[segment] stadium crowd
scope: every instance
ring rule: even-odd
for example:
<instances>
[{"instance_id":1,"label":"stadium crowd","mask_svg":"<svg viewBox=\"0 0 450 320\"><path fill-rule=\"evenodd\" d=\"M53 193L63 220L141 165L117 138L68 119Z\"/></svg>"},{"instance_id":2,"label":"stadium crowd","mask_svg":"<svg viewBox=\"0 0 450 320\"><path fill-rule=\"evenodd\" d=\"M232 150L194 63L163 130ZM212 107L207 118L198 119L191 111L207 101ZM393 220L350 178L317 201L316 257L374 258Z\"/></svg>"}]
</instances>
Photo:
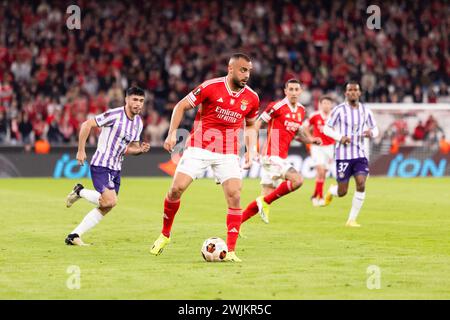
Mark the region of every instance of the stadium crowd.
<instances>
[{"instance_id":1,"label":"stadium crowd","mask_svg":"<svg viewBox=\"0 0 450 320\"><path fill-rule=\"evenodd\" d=\"M380 143L388 143L391 153L397 153L400 147L405 145L410 146L424 146L430 149L435 150L439 149L442 153L447 154L449 150L447 146L449 142L446 138L444 128L439 123L438 119L432 115L429 115L425 121L419 120L414 127L411 127L402 115L397 115L395 120L389 125L380 138Z\"/></svg>"},{"instance_id":2,"label":"stadium crowd","mask_svg":"<svg viewBox=\"0 0 450 320\"><path fill-rule=\"evenodd\" d=\"M391 1L381 4L381 28L373 31L366 26L368 1L218 1L214 0L184 1L180 0L152 1L114 1L102 2L82 0L77 2L81 9L81 30L69 30L66 25L68 1L27 2L13 0L0 2L0 144L30 144L39 139L48 140L50 144L76 142L80 123L95 114L123 104L125 89L131 85L139 85L148 91L143 117L145 122L144 138L153 145L161 145L168 127L170 115L175 103L205 79L225 75L229 55L237 50L252 56L254 68L250 84L260 95L263 108L269 100L281 98L284 81L293 77L299 78L305 88L301 102L311 109L317 108L318 98L326 92L341 100L343 84L350 79L358 79L363 87L365 102L449 102L450 55L449 50L450 8L446 1ZM194 109L182 124L187 128L192 124ZM88 140L92 145L96 142L98 130Z\"/></svg>"}]
</instances>

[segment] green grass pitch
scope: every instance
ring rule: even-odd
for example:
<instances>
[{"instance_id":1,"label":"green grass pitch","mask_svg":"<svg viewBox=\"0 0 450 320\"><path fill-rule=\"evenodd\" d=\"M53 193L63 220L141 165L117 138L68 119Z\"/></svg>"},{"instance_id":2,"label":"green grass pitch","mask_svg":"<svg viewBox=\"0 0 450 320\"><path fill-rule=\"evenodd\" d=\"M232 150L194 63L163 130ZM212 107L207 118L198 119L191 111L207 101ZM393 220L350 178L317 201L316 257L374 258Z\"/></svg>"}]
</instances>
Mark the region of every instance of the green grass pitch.
<instances>
[{"instance_id":1,"label":"green grass pitch","mask_svg":"<svg viewBox=\"0 0 450 320\"><path fill-rule=\"evenodd\" d=\"M209 180L196 180L185 194L172 231L172 241L161 256L156 257L149 255L149 248L160 232L162 220L162 200L170 184L170 179L123 178L118 206L96 227L83 236L85 242L94 244L88 247L69 247L64 244L64 238L81 220L92 206L82 199L67 210L63 202L76 181L45 179L0 179L0 299L450 299L450 209L449 178L393 179L372 177L368 180L366 200L358 221L363 225L360 229L344 228L350 206L354 187L352 182L348 197L336 199L327 208L313 208L309 200L315 181L307 179L302 189L272 204L270 225L263 224L258 215L243 225L243 232L247 238L238 240L237 253L244 263L205 263L199 249L205 239L213 236L226 237L225 219L226 207L221 188ZM258 180L244 180L242 199L243 208L259 193ZM75 278L68 271L69 266L78 266L80 289L69 289L67 282ZM369 289L367 285L375 275L367 272L370 265L379 267L379 289ZM87 188L93 188L90 180L82 180Z\"/></svg>"}]
</instances>

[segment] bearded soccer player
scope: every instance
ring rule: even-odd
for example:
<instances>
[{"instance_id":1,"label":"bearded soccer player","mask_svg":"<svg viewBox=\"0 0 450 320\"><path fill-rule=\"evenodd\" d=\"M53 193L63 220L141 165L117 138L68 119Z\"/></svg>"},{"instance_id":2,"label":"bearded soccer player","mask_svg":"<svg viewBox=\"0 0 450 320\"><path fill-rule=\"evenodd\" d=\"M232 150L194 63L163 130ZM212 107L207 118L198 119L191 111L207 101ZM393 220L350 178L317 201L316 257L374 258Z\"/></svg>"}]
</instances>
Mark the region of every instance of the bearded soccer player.
<instances>
[{"instance_id":1,"label":"bearded soccer player","mask_svg":"<svg viewBox=\"0 0 450 320\"><path fill-rule=\"evenodd\" d=\"M201 104L197 114L191 134L188 141L188 147L183 154L178 165L170 188L164 201L164 209L162 233L153 244L150 253L158 256L171 239L171 230L174 218L180 206L181 196L194 180L203 176L210 166L216 179L222 186L228 208L226 221L228 254L225 261L240 262L235 252L235 248L242 218L240 199L240 193L242 182L242 175L238 153L238 136L245 122L245 130L253 130L259 107L259 96L246 84L249 79L253 64L248 56L239 53L233 55L229 61L227 76L206 81L191 92L176 105L173 111L169 131L163 147L171 153L176 143L176 133L185 112ZM249 167L251 163L250 151L256 139L246 139L247 149L245 167Z\"/></svg>"},{"instance_id":2,"label":"bearded soccer player","mask_svg":"<svg viewBox=\"0 0 450 320\"><path fill-rule=\"evenodd\" d=\"M259 130L264 123L268 125L267 142L261 154L262 174L261 182L262 188L262 195L248 205L243 214L243 223L259 212L262 219L265 223L269 223L269 212L271 203L288 194L298 189L303 184L303 179L300 173L286 159L288 155L289 146L294 138L306 143L321 144L320 138L308 136L303 130L302 123L305 117L305 109L298 101L302 90L300 82L295 79L291 79L286 82L284 90L285 98L280 101L270 103L266 109L261 115L256 122L255 129Z\"/></svg>"},{"instance_id":3,"label":"bearded soccer player","mask_svg":"<svg viewBox=\"0 0 450 320\"><path fill-rule=\"evenodd\" d=\"M324 134L323 131L324 126L333 106L333 99L327 96L324 96L319 99L319 110L311 115L308 121L307 129L313 136L321 139L323 145L311 145L311 156L314 162L315 168L317 173L316 178L315 190L311 198L313 206L323 206L325 203L323 196L323 189L327 173L334 161L334 139Z\"/></svg>"},{"instance_id":4,"label":"bearded soccer player","mask_svg":"<svg viewBox=\"0 0 450 320\"><path fill-rule=\"evenodd\" d=\"M348 190L349 180L353 176L356 183L356 190L353 197L352 205L346 225L349 227L360 227L356 220L364 202L365 196L365 185L369 170L368 160L364 148L364 138L374 138L378 136L379 132L372 112L369 108L359 101L361 94L360 85L356 82L350 82L346 85L345 96L345 102L334 107L324 129L324 133L337 141L335 151L337 181L338 185L331 186L325 198L325 206L331 202L333 197L342 197L346 195Z\"/></svg>"},{"instance_id":5,"label":"bearded soccer player","mask_svg":"<svg viewBox=\"0 0 450 320\"><path fill-rule=\"evenodd\" d=\"M120 177L122 162L125 154L138 155L149 151L150 145L144 142L140 144L140 137L143 127L143 121L139 115L143 107L145 96L145 91L137 87L131 87L126 91L125 106L109 110L102 114L97 115L92 119L85 121L80 128L77 157L79 165L83 165L86 159L85 144L92 128L97 127L102 127L98 142L97 149L90 163L91 176L95 190L86 189L83 185L77 184L67 197L65 206L70 207L81 198L93 203L96 207L88 213L82 221L67 237L65 241L67 245L85 245L81 239L82 235L100 222L103 218L116 204L120 186L121 177Z\"/></svg>"}]
</instances>

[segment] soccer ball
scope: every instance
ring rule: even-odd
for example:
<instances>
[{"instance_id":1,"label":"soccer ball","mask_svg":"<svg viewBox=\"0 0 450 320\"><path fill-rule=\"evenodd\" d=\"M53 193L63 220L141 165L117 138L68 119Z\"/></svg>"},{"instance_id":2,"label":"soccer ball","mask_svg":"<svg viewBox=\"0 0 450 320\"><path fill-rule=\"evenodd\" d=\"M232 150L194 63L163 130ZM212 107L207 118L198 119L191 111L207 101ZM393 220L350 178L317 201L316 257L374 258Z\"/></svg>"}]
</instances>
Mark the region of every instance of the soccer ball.
<instances>
[{"instance_id":1,"label":"soccer ball","mask_svg":"<svg viewBox=\"0 0 450 320\"><path fill-rule=\"evenodd\" d=\"M223 261L226 256L228 249L226 244L225 241L220 238L214 237L213 237L204 241L201 251L203 258L208 262L218 262Z\"/></svg>"}]
</instances>

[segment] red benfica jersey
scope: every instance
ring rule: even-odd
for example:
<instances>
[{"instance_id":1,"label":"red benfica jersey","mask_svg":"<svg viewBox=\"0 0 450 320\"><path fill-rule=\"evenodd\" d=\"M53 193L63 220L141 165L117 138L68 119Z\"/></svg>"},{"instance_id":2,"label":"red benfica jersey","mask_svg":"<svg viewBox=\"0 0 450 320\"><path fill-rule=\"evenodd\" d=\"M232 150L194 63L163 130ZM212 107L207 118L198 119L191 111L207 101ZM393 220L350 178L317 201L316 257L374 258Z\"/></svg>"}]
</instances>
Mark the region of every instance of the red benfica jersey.
<instances>
[{"instance_id":1,"label":"red benfica jersey","mask_svg":"<svg viewBox=\"0 0 450 320\"><path fill-rule=\"evenodd\" d=\"M239 136L244 123L244 119L253 119L257 116L259 109L259 97L250 87L246 86L238 92L232 92L227 82L227 76L206 81L187 95L187 99L193 108L200 104L201 105L197 112L192 131L188 140L187 145L204 149L213 152L227 154L238 154L239 146Z\"/></svg>"},{"instance_id":2,"label":"red benfica jersey","mask_svg":"<svg viewBox=\"0 0 450 320\"><path fill-rule=\"evenodd\" d=\"M309 120L309 124L313 127L313 136L321 138L322 142L322 146L331 145L335 143L334 139L328 136L323 133L323 128L325 124L327 119L323 113L321 112L316 112L311 115L311 116Z\"/></svg>"},{"instance_id":3,"label":"red benfica jersey","mask_svg":"<svg viewBox=\"0 0 450 320\"><path fill-rule=\"evenodd\" d=\"M305 117L305 108L299 103L293 107L290 104L287 98L280 101L270 103L264 112L261 114L260 119L268 123L267 142L261 154L271 156L278 156L284 159L287 158L290 144L296 135Z\"/></svg>"}]
</instances>

